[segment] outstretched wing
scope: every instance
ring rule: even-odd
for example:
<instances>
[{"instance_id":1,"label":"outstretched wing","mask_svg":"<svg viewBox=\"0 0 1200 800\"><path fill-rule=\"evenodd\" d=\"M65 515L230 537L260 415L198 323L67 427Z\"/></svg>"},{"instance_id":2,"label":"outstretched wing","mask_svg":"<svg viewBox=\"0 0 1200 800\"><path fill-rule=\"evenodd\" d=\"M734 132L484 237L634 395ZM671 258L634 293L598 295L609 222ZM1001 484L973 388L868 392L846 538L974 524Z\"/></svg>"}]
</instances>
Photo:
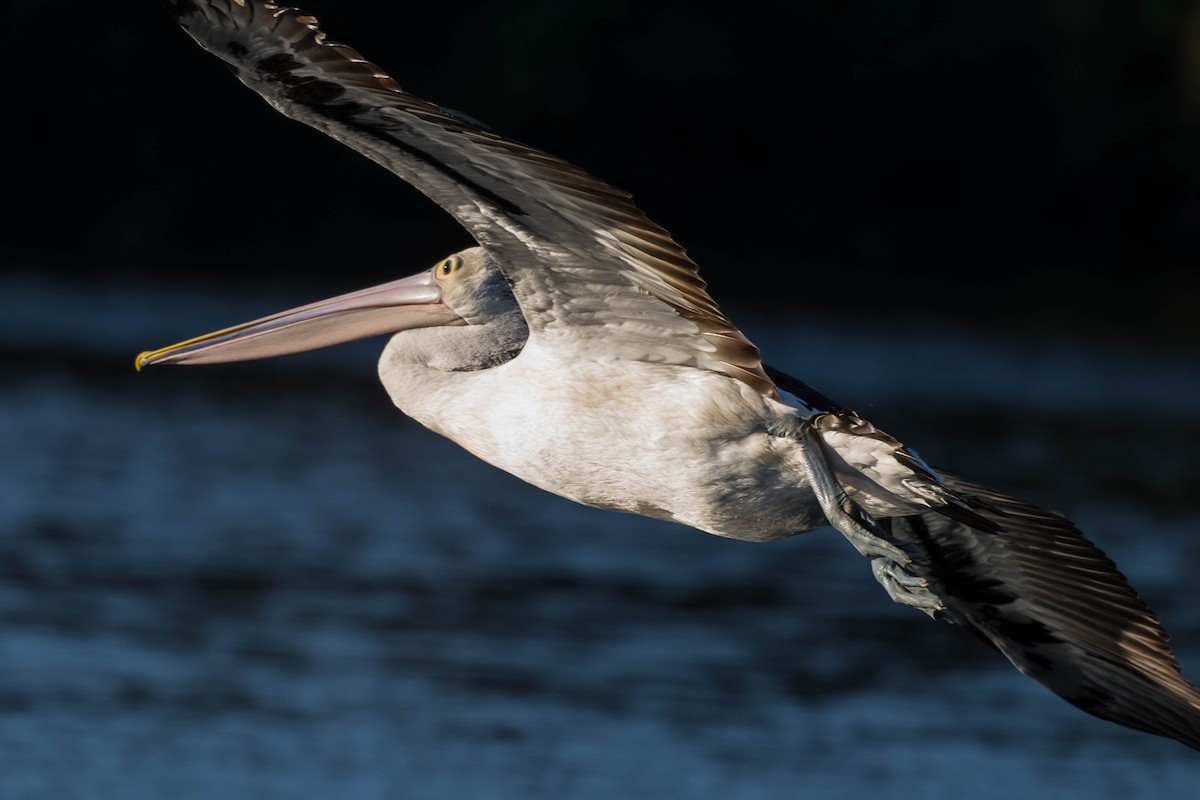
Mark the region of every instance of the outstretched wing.
<instances>
[{"instance_id":1,"label":"outstretched wing","mask_svg":"<svg viewBox=\"0 0 1200 800\"><path fill-rule=\"evenodd\" d=\"M460 222L506 273L534 336L570 337L575 348L604 347L608 356L696 366L725 373L772 397L776 389L762 369L757 348L719 311L685 251L633 204L629 196L562 160L494 134L469 119L404 92L390 76L349 47L327 41L313 16L261 0L166 0L181 25L200 45L229 64L240 79L284 115L312 126L385 167L431 198ZM603 338L587 334L588 327L604 326Z\"/></svg>"},{"instance_id":2,"label":"outstretched wing","mask_svg":"<svg viewBox=\"0 0 1200 800\"><path fill-rule=\"evenodd\" d=\"M987 532L933 510L879 521L898 543L924 554L929 566L917 569L952 621L976 631L1021 670L1084 711L1123 725L1172 738L1200 750L1200 691L1183 677L1161 623L1104 553L1063 516L943 473L940 477L949 489L982 501L972 510L994 526Z\"/></svg>"},{"instance_id":3,"label":"outstretched wing","mask_svg":"<svg viewBox=\"0 0 1200 800\"><path fill-rule=\"evenodd\" d=\"M943 620L964 626L998 649L1020 670L1084 711L1117 723L1171 738L1200 750L1200 691L1183 677L1161 623L1104 553L1061 515L935 470L889 435L790 376L769 369L785 400L795 399L809 419L803 438L817 495L832 525L872 560L875 575L895 599Z\"/></svg>"}]
</instances>

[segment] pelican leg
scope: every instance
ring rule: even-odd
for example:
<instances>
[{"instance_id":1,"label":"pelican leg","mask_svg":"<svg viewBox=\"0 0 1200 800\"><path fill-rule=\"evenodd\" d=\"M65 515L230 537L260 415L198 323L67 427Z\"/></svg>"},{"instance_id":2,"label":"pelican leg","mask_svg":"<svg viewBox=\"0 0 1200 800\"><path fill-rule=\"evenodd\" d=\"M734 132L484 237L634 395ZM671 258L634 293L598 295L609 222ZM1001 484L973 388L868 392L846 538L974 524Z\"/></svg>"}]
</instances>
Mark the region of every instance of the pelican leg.
<instances>
[{"instance_id":1,"label":"pelican leg","mask_svg":"<svg viewBox=\"0 0 1200 800\"><path fill-rule=\"evenodd\" d=\"M928 589L928 581L915 572L913 566L927 566L928 562L919 553L902 549L876 521L847 495L830 464L821 441L814 435L810 420L799 419L785 430L771 431L777 435L785 435L800 441L805 475L828 521L840 533L845 536L860 554L871 559L872 573L894 602L914 607L937 619L945 608L940 599Z\"/></svg>"},{"instance_id":2,"label":"pelican leg","mask_svg":"<svg viewBox=\"0 0 1200 800\"><path fill-rule=\"evenodd\" d=\"M918 555L902 550L867 512L857 505L845 492L826 456L823 445L813 433L812 425L808 419L798 419L784 432L777 430L772 432L800 440L805 475L829 523L847 538L860 554L869 558L882 558L900 565L918 562Z\"/></svg>"},{"instance_id":3,"label":"pelican leg","mask_svg":"<svg viewBox=\"0 0 1200 800\"><path fill-rule=\"evenodd\" d=\"M928 580L914 574L896 562L877 556L871 560L872 572L875 578L884 588L894 602L912 607L924 612L934 619L942 619L945 608L940 599L928 590Z\"/></svg>"}]
</instances>

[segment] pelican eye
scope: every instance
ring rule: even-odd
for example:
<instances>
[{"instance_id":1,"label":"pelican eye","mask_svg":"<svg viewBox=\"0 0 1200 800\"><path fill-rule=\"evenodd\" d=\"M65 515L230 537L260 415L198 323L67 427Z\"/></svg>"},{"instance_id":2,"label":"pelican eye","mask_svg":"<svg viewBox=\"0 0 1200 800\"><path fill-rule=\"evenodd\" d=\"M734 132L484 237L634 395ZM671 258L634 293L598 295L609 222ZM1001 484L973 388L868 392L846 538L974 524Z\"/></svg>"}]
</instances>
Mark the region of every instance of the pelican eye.
<instances>
[{"instance_id":1,"label":"pelican eye","mask_svg":"<svg viewBox=\"0 0 1200 800\"><path fill-rule=\"evenodd\" d=\"M460 269L462 265L462 259L457 256L451 256L439 263L435 269L436 278L443 279L452 275Z\"/></svg>"}]
</instances>

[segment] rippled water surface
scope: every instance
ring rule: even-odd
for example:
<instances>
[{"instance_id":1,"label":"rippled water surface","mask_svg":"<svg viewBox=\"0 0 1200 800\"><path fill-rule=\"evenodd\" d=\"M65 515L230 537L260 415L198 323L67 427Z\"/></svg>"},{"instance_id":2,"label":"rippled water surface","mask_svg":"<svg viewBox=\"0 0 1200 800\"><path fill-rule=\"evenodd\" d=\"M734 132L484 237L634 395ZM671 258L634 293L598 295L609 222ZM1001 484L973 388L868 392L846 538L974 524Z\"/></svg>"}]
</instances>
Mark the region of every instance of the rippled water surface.
<instances>
[{"instance_id":1,"label":"rippled water surface","mask_svg":"<svg viewBox=\"0 0 1200 800\"><path fill-rule=\"evenodd\" d=\"M1093 719L1055 698L965 634L890 603L850 545L827 529L766 546L725 541L680 527L586 509L535 490L475 460L395 412L373 376L375 342L266 364L132 372L133 353L307 299L286 297L227 299L175 290L152 293L8 277L0 288L0 798L401 798L1188 797L1200 790L1200 752ZM1066 512L1117 561L1171 630L1185 672L1200 678L1200 607L1190 593L1200 561L1200 362L1194 355L994 341L931 328L900 339L890 332L760 320L745 327L777 366L801 376L913 444L929 461Z\"/></svg>"}]
</instances>

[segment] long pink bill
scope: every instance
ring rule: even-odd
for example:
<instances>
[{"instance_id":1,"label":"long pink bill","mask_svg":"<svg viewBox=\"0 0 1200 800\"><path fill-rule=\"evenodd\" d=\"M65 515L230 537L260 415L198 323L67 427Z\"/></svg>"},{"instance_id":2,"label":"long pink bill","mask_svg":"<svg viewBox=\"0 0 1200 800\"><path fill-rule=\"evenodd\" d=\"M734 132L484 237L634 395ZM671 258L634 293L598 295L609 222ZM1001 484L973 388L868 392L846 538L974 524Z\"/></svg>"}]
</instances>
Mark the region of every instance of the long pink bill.
<instances>
[{"instance_id":1,"label":"long pink bill","mask_svg":"<svg viewBox=\"0 0 1200 800\"><path fill-rule=\"evenodd\" d=\"M190 364L232 362L268 358L323 348L351 341L413 328L466 323L442 301L441 290L431 272L424 273L307 305L177 343L160 349L140 353L134 362L137 369L153 364L171 363Z\"/></svg>"}]
</instances>

